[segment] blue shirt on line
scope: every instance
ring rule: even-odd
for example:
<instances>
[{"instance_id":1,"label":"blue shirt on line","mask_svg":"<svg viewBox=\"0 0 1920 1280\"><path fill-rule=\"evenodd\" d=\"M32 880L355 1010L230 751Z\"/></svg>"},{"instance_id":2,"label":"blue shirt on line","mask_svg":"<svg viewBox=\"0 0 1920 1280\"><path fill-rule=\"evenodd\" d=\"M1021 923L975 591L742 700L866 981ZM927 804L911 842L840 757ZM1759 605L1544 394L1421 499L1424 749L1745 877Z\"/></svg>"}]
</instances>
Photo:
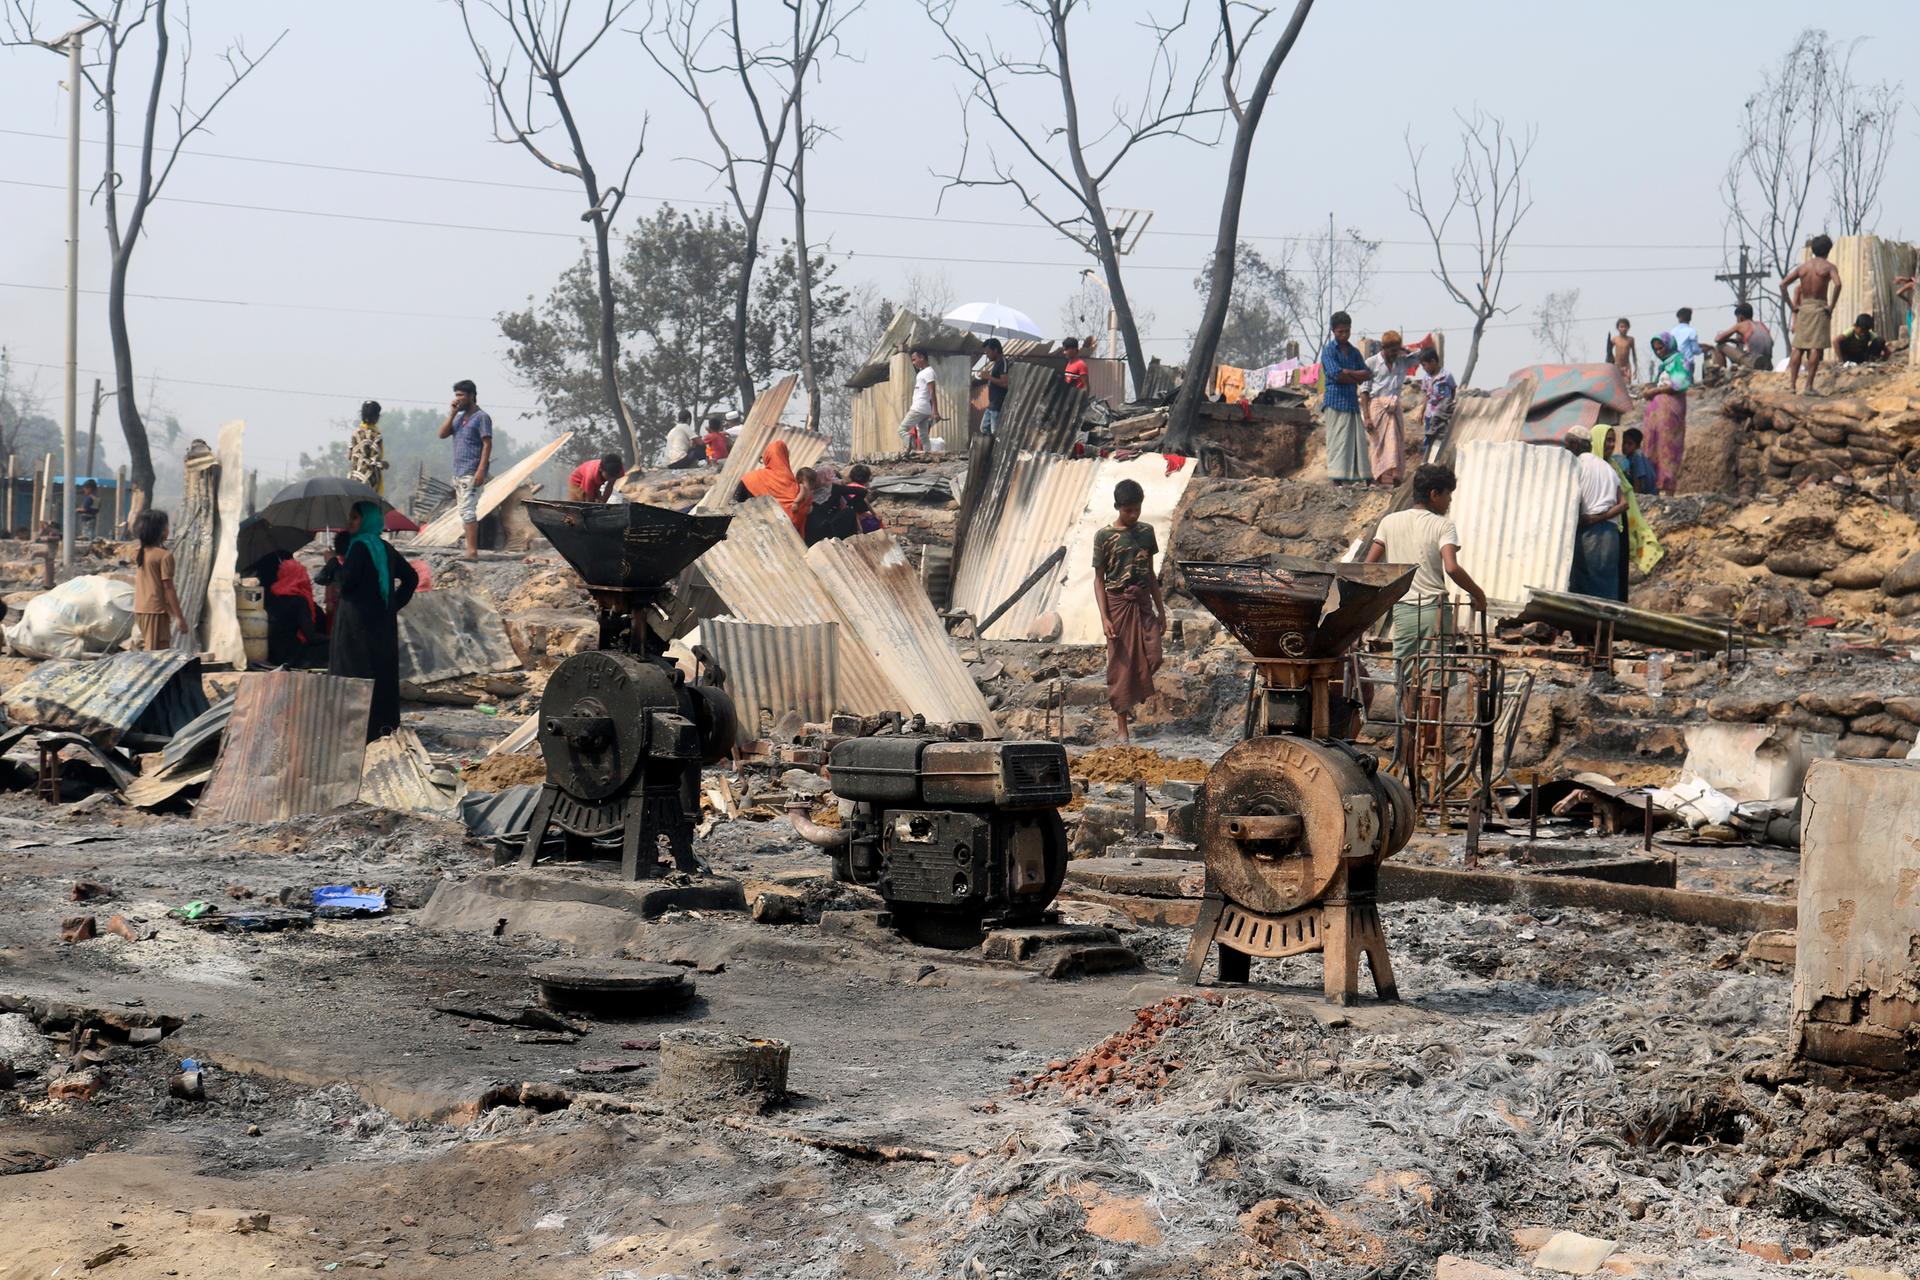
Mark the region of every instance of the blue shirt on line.
<instances>
[{"instance_id":1,"label":"blue shirt on line","mask_svg":"<svg viewBox=\"0 0 1920 1280\"><path fill-rule=\"evenodd\" d=\"M1365 359L1354 345L1330 338L1321 352L1320 365L1325 386L1325 408L1330 411L1359 413L1358 384L1335 381L1334 375L1341 370L1364 371L1367 367Z\"/></svg>"},{"instance_id":2,"label":"blue shirt on line","mask_svg":"<svg viewBox=\"0 0 1920 1280\"><path fill-rule=\"evenodd\" d=\"M457 477L472 475L477 471L481 453L482 441L492 438L492 426L490 417L483 409L475 408L455 416L452 433L453 449L453 474Z\"/></svg>"}]
</instances>

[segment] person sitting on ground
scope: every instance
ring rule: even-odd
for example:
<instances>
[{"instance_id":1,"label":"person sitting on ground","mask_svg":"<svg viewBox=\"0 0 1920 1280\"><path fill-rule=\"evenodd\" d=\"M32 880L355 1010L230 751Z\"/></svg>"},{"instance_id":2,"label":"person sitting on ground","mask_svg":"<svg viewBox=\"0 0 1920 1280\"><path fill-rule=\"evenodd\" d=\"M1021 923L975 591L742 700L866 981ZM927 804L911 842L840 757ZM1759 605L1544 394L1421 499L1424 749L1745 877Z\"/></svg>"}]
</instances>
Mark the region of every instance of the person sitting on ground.
<instances>
[{"instance_id":1,"label":"person sitting on ground","mask_svg":"<svg viewBox=\"0 0 1920 1280\"><path fill-rule=\"evenodd\" d=\"M715 414L708 417L701 441L708 462L717 465L725 461L731 451L732 437L726 432L721 415Z\"/></svg>"},{"instance_id":2,"label":"person sitting on ground","mask_svg":"<svg viewBox=\"0 0 1920 1280\"><path fill-rule=\"evenodd\" d=\"M663 451L666 468L671 469L687 469L698 465L705 460L706 454L704 445L694 430L690 411L682 409L674 426L667 435Z\"/></svg>"},{"instance_id":3,"label":"person sitting on ground","mask_svg":"<svg viewBox=\"0 0 1920 1280\"><path fill-rule=\"evenodd\" d=\"M1774 361L1774 348L1772 335L1765 325L1754 318L1754 310L1751 304L1742 302L1735 306L1735 323L1715 336L1712 348L1707 352L1709 364L1718 367L1733 367L1762 372L1772 371Z\"/></svg>"},{"instance_id":4,"label":"person sitting on ground","mask_svg":"<svg viewBox=\"0 0 1920 1280\"><path fill-rule=\"evenodd\" d=\"M1375 530L1365 562L1415 566L1408 592L1392 609L1392 653L1402 676L1402 709L1415 684L1403 663L1430 647L1441 628L1448 595L1447 579L1451 579L1467 594L1473 609L1484 616L1488 604L1483 591L1459 561L1459 533L1449 512L1458 481L1451 468L1431 463L1418 466L1412 475L1414 506L1385 516Z\"/></svg>"},{"instance_id":5,"label":"person sitting on ground","mask_svg":"<svg viewBox=\"0 0 1920 1280\"><path fill-rule=\"evenodd\" d=\"M855 519L856 533L865 533L877 531L885 527L882 520L870 505L869 487L872 479L870 467L862 463L850 467L844 489L846 502Z\"/></svg>"},{"instance_id":6,"label":"person sitting on ground","mask_svg":"<svg viewBox=\"0 0 1920 1280\"><path fill-rule=\"evenodd\" d=\"M1856 364L1885 361L1889 354L1888 344L1873 331L1873 316L1869 313L1859 313L1852 328L1838 337L1834 344L1837 357L1843 362Z\"/></svg>"},{"instance_id":7,"label":"person sitting on ground","mask_svg":"<svg viewBox=\"0 0 1920 1280\"><path fill-rule=\"evenodd\" d=\"M1564 445L1577 456L1580 491L1579 524L1568 591L1605 600L1623 599L1619 586L1624 550L1620 518L1627 509L1629 491L1613 466L1591 453L1592 429L1578 425L1567 430Z\"/></svg>"},{"instance_id":8,"label":"person sitting on ground","mask_svg":"<svg viewBox=\"0 0 1920 1280\"><path fill-rule=\"evenodd\" d=\"M262 577L266 592L263 603L268 620L268 663L276 667L305 667L324 666L328 657L325 632L309 573L293 555L278 552L272 578Z\"/></svg>"},{"instance_id":9,"label":"person sitting on ground","mask_svg":"<svg viewBox=\"0 0 1920 1280\"><path fill-rule=\"evenodd\" d=\"M163 509L147 508L135 519L134 535L139 545L135 558L134 622L148 652L172 648L173 636L169 620L176 624L182 636L188 637L189 629L175 589L175 565L173 553L164 546L169 530L169 516Z\"/></svg>"},{"instance_id":10,"label":"person sitting on ground","mask_svg":"<svg viewBox=\"0 0 1920 1280\"><path fill-rule=\"evenodd\" d=\"M762 457L762 466L747 473L736 489L734 501L744 501L751 497L771 497L777 502L804 538L807 516L811 503L811 492L792 471L789 447L785 441L777 439L767 445Z\"/></svg>"},{"instance_id":11,"label":"person sitting on ground","mask_svg":"<svg viewBox=\"0 0 1920 1280\"><path fill-rule=\"evenodd\" d=\"M624 459L617 453L609 452L596 459L591 459L582 463L571 472L568 482L568 500L574 502L605 503L617 483L625 473Z\"/></svg>"},{"instance_id":12,"label":"person sitting on ground","mask_svg":"<svg viewBox=\"0 0 1920 1280\"><path fill-rule=\"evenodd\" d=\"M1657 493L1657 479L1655 469L1642 449L1644 434L1639 427L1628 427L1621 435L1621 464L1635 492L1650 495Z\"/></svg>"},{"instance_id":13,"label":"person sitting on ground","mask_svg":"<svg viewBox=\"0 0 1920 1280\"><path fill-rule=\"evenodd\" d=\"M1153 560L1159 551L1155 529L1140 520L1145 493L1139 483L1128 478L1114 487L1115 522L1096 531L1093 546L1096 599L1108 647L1106 682L1109 702L1116 715L1120 741L1128 742L1134 707L1154 696L1154 677L1162 663L1166 610Z\"/></svg>"},{"instance_id":14,"label":"person sitting on ground","mask_svg":"<svg viewBox=\"0 0 1920 1280\"><path fill-rule=\"evenodd\" d=\"M848 504L848 490L840 481L836 468L830 463L821 463L809 471L804 469L799 476L804 479L810 474L810 506L803 533L804 540L809 546L824 540L850 537L858 532L855 517Z\"/></svg>"}]
</instances>

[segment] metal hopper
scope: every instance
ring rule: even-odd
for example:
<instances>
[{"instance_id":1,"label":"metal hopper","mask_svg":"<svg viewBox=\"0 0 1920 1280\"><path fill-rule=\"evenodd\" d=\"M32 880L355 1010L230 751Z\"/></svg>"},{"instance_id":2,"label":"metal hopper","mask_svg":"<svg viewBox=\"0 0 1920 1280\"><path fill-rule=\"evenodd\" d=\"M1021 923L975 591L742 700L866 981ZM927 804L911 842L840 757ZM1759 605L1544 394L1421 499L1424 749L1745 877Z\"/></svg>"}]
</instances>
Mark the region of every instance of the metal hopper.
<instances>
[{"instance_id":1,"label":"metal hopper","mask_svg":"<svg viewBox=\"0 0 1920 1280\"><path fill-rule=\"evenodd\" d=\"M524 505L530 519L590 588L652 596L662 595L672 579L725 537L731 515L691 515L649 505L629 503L607 504L530 500Z\"/></svg>"},{"instance_id":2,"label":"metal hopper","mask_svg":"<svg viewBox=\"0 0 1920 1280\"><path fill-rule=\"evenodd\" d=\"M1187 588L1258 660L1337 659L1407 591L1415 570L1411 566L1318 561L1277 554L1261 562L1222 563L1182 561L1178 565Z\"/></svg>"}]
</instances>

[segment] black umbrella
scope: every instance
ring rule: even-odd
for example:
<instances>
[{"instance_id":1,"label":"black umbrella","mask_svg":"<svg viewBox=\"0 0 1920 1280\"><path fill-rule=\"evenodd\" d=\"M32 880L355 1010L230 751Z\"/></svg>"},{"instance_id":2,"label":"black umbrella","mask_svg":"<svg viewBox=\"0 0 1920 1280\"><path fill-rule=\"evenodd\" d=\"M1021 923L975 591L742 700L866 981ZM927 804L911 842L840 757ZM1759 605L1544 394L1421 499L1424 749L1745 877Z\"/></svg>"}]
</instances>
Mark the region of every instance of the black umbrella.
<instances>
[{"instance_id":1,"label":"black umbrella","mask_svg":"<svg viewBox=\"0 0 1920 1280\"><path fill-rule=\"evenodd\" d=\"M243 569L251 566L266 555L276 552L296 552L312 540L314 534L307 529L270 523L261 516L255 516L242 521L237 530L237 565Z\"/></svg>"},{"instance_id":2,"label":"black umbrella","mask_svg":"<svg viewBox=\"0 0 1920 1280\"><path fill-rule=\"evenodd\" d=\"M314 531L324 529L345 529L354 506L364 502L373 502L385 513L385 528L388 532L417 530L418 526L364 483L347 477L321 476L295 482L279 491L257 515L271 524Z\"/></svg>"}]
</instances>

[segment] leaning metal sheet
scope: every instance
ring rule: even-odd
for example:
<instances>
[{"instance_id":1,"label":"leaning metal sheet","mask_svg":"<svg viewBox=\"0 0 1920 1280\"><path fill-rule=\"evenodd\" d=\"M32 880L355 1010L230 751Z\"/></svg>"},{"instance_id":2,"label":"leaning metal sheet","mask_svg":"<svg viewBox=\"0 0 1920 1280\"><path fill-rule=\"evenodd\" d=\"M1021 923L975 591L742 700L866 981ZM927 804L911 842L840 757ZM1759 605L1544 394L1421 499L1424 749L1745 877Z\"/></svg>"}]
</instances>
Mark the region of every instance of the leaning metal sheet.
<instances>
[{"instance_id":1,"label":"leaning metal sheet","mask_svg":"<svg viewBox=\"0 0 1920 1280\"><path fill-rule=\"evenodd\" d=\"M796 386L797 376L790 375L759 392L731 446L717 478L695 509L706 512L725 510L731 506L734 493L747 472L759 466L765 449L775 437L780 418Z\"/></svg>"},{"instance_id":2,"label":"leaning metal sheet","mask_svg":"<svg viewBox=\"0 0 1920 1280\"><path fill-rule=\"evenodd\" d=\"M1571 571L1578 520L1580 488L1576 455L1556 446L1478 441L1462 444L1456 456L1457 490L1450 510L1460 535L1459 561L1486 593L1496 613L1515 612L1527 598L1530 587L1564 592ZM1450 591L1457 599L1465 596L1456 585Z\"/></svg>"},{"instance_id":3,"label":"leaning metal sheet","mask_svg":"<svg viewBox=\"0 0 1920 1280\"><path fill-rule=\"evenodd\" d=\"M194 812L196 822L262 823L323 812L355 801L361 785L373 681L318 673L274 671L244 674L236 691L234 709L210 780Z\"/></svg>"},{"instance_id":4,"label":"leaning metal sheet","mask_svg":"<svg viewBox=\"0 0 1920 1280\"><path fill-rule=\"evenodd\" d=\"M1009 478L1004 509L990 537L971 545L965 596L956 591L953 607L971 612L977 621L995 609L1054 551L1067 545L1075 524L1088 505L1088 495L1100 461L1051 455L1031 455L1018 459ZM985 634L987 640L1025 639L1034 620L1058 601L1058 584L1064 579L1064 563L1027 591Z\"/></svg>"},{"instance_id":5,"label":"leaning metal sheet","mask_svg":"<svg viewBox=\"0 0 1920 1280\"><path fill-rule=\"evenodd\" d=\"M900 693L899 710L922 714L932 721L979 723L987 737L999 737L998 724L928 598L915 568L892 536L883 530L844 540L827 539L808 549L805 557L822 593L836 602L850 624L840 637L843 670L849 651L864 650L876 665L884 665Z\"/></svg>"},{"instance_id":6,"label":"leaning metal sheet","mask_svg":"<svg viewBox=\"0 0 1920 1280\"><path fill-rule=\"evenodd\" d=\"M742 746L760 738L788 712L798 712L807 723L825 723L837 709L838 624L827 623L790 626L755 624L724 617L707 620L700 628L701 639L727 676L726 688L734 704Z\"/></svg>"},{"instance_id":7,"label":"leaning metal sheet","mask_svg":"<svg viewBox=\"0 0 1920 1280\"><path fill-rule=\"evenodd\" d=\"M418 684L516 669L520 664L496 604L481 591L437 588L415 594L397 616L401 679Z\"/></svg>"},{"instance_id":8,"label":"leaning metal sheet","mask_svg":"<svg viewBox=\"0 0 1920 1280\"><path fill-rule=\"evenodd\" d=\"M246 482L243 459L244 421L237 420L221 425L218 436L219 476L217 506L218 513L212 570L208 581L205 620L205 647L215 660L230 663L237 670L245 670L247 661L237 613L236 586L237 533L245 502Z\"/></svg>"},{"instance_id":9,"label":"leaning metal sheet","mask_svg":"<svg viewBox=\"0 0 1920 1280\"><path fill-rule=\"evenodd\" d=\"M1140 484L1145 494L1141 519L1153 526L1162 552L1157 568L1164 572L1167 551L1173 544L1173 521L1194 471L1191 461L1169 474L1165 455L1148 454L1126 461L1102 459L1090 483L1087 501L1072 529L1053 607L1062 616L1062 644L1101 645L1106 641L1094 593L1093 544L1098 530L1114 520L1113 491L1120 480L1131 479Z\"/></svg>"},{"instance_id":10,"label":"leaning metal sheet","mask_svg":"<svg viewBox=\"0 0 1920 1280\"><path fill-rule=\"evenodd\" d=\"M483 519L502 503L571 439L571 433L563 433L504 471L491 477L483 489L478 501L478 516ZM451 508L420 530L406 546L410 548L449 547L457 545L462 537L464 527L459 510Z\"/></svg>"}]
</instances>

